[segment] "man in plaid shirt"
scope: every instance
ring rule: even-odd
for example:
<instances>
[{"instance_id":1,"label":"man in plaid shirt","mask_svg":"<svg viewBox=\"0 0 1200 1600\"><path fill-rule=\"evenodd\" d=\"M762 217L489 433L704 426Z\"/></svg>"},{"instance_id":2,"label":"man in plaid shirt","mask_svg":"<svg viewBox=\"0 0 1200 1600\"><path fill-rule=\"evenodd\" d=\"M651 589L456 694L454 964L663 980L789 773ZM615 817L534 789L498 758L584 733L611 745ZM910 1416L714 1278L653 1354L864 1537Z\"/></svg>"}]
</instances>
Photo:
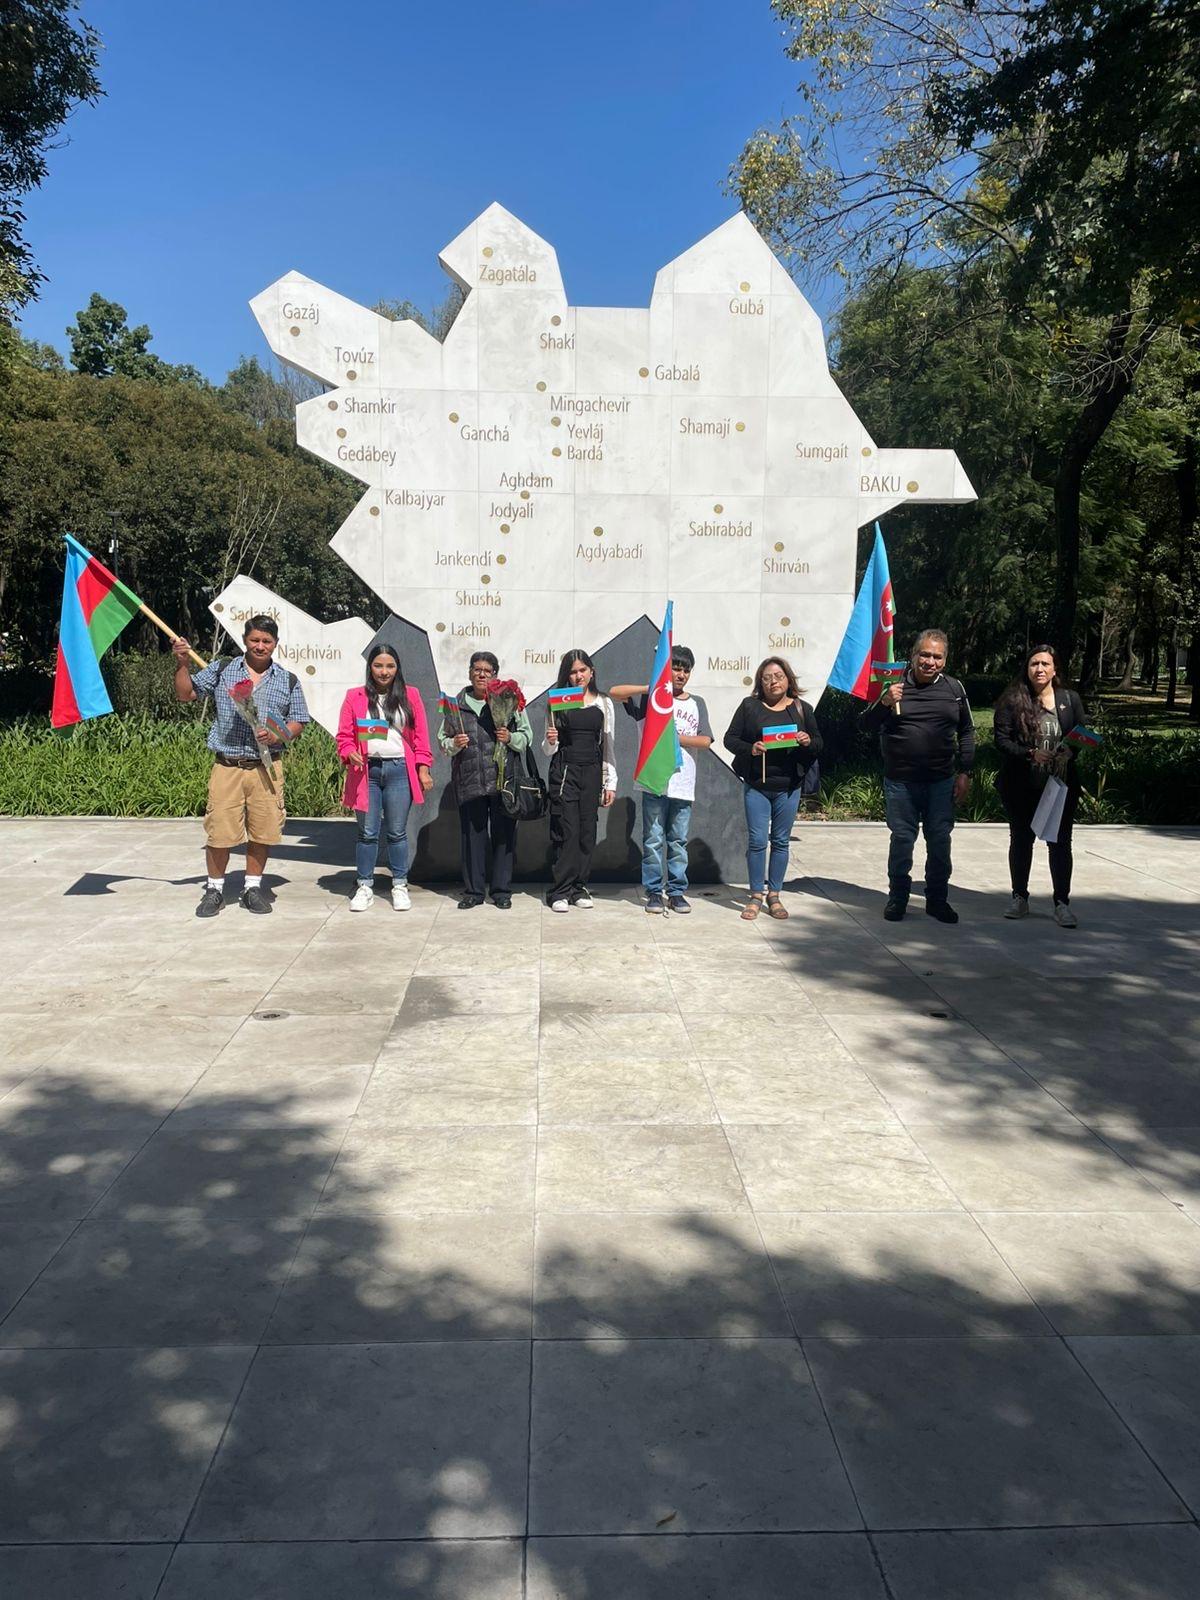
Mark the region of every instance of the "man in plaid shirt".
<instances>
[{"instance_id":1,"label":"man in plaid shirt","mask_svg":"<svg viewBox=\"0 0 1200 1600\"><path fill-rule=\"evenodd\" d=\"M254 914L270 914L273 899L262 883L270 846L280 843L285 819L282 748L311 719L296 676L271 659L278 642L278 626L272 617L260 615L249 618L244 629L244 654L231 661L215 661L193 675L188 668L189 641L178 637L172 646L176 659L174 686L179 702L212 697L216 714L206 743L214 755L205 819L207 882L195 915L215 917L224 905L224 880L231 847L246 844L246 870L241 904ZM249 681L259 716L268 727L254 730L238 711L230 691ZM287 731L287 738L269 728L271 723ZM269 764L262 759L263 746L271 752Z\"/></svg>"}]
</instances>

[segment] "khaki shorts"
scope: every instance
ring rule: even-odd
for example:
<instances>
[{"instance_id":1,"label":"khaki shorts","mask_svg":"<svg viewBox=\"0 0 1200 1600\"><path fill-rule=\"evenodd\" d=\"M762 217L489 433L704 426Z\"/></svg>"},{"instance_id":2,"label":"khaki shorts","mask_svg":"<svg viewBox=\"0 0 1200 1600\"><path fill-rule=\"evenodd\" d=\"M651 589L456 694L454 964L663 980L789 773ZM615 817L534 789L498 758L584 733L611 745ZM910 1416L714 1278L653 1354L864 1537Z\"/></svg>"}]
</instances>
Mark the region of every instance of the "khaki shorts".
<instances>
[{"instance_id":1,"label":"khaki shorts","mask_svg":"<svg viewBox=\"0 0 1200 1600\"><path fill-rule=\"evenodd\" d=\"M211 773L204 824L207 844L215 849L228 849L248 841L264 845L275 845L281 841L283 825L286 819L282 761L275 760L269 769L260 762L251 767L238 767L215 763Z\"/></svg>"}]
</instances>

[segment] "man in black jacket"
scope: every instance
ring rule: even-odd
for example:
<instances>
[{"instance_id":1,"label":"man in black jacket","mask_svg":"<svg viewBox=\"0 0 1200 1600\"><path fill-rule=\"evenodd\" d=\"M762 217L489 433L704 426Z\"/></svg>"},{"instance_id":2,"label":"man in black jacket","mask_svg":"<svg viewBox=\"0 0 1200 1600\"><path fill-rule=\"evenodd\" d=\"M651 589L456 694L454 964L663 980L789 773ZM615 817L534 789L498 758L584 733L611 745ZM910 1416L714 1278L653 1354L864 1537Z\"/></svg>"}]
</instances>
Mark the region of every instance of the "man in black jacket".
<instances>
[{"instance_id":1,"label":"man in black jacket","mask_svg":"<svg viewBox=\"0 0 1200 1600\"><path fill-rule=\"evenodd\" d=\"M928 629L917 638L909 667L900 681L890 685L863 715L863 726L878 730L885 767L886 816L891 836L888 865L889 896L884 912L885 920L898 921L904 917L911 888L913 851L919 829L923 828L926 844L925 911L943 923L957 923L959 914L948 904L954 807L966 797L975 750L974 724L963 684L945 674L948 640L941 630Z\"/></svg>"}]
</instances>

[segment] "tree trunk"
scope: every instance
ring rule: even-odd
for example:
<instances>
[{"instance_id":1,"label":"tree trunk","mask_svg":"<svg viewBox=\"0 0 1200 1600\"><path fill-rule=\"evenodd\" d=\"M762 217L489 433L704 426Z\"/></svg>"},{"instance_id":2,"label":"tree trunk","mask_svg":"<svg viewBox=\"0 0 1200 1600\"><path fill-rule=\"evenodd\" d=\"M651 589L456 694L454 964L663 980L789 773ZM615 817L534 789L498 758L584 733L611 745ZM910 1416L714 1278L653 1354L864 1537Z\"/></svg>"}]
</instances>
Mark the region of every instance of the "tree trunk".
<instances>
[{"instance_id":1,"label":"tree trunk","mask_svg":"<svg viewBox=\"0 0 1200 1600\"><path fill-rule=\"evenodd\" d=\"M1079 689L1085 699L1091 700L1095 698L1099 688L1103 629L1103 614L1092 613L1088 619L1085 633L1083 658L1079 676Z\"/></svg>"},{"instance_id":2,"label":"tree trunk","mask_svg":"<svg viewBox=\"0 0 1200 1600\"><path fill-rule=\"evenodd\" d=\"M1083 474L1091 456L1130 389L1156 330L1146 327L1133 339L1134 313L1126 310L1112 319L1104 343L1104 351L1087 400L1062 446L1054 486L1054 516L1056 551L1056 573L1052 636L1065 666L1068 670L1074 646L1078 606L1081 539L1080 500Z\"/></svg>"},{"instance_id":3,"label":"tree trunk","mask_svg":"<svg viewBox=\"0 0 1200 1600\"><path fill-rule=\"evenodd\" d=\"M1172 622L1168 638L1167 685L1166 698L1166 709L1173 709L1176 703L1178 678L1177 669L1177 662L1179 643L1179 626L1177 616Z\"/></svg>"},{"instance_id":4,"label":"tree trunk","mask_svg":"<svg viewBox=\"0 0 1200 1600\"><path fill-rule=\"evenodd\" d=\"M1200 723L1200 628L1194 628L1188 652L1187 665L1188 676L1191 689L1189 716L1191 720Z\"/></svg>"},{"instance_id":5,"label":"tree trunk","mask_svg":"<svg viewBox=\"0 0 1200 1600\"><path fill-rule=\"evenodd\" d=\"M1136 629L1132 625L1127 635L1126 646L1126 659L1124 673L1120 682L1117 687L1117 693L1128 693L1132 692L1134 681L1134 673L1136 657L1135 649Z\"/></svg>"},{"instance_id":6,"label":"tree trunk","mask_svg":"<svg viewBox=\"0 0 1200 1600\"><path fill-rule=\"evenodd\" d=\"M1177 698L1179 631L1179 606L1194 600L1194 548L1200 511L1200 491L1198 487L1197 441L1194 433L1188 432L1184 438L1181 459L1175 473L1175 478L1179 509L1179 560L1176 578L1176 612L1173 624L1167 705L1174 708ZM1195 629L1193 629L1193 642L1189 657L1190 680L1192 687L1191 717L1197 718L1197 675L1195 669Z\"/></svg>"}]
</instances>

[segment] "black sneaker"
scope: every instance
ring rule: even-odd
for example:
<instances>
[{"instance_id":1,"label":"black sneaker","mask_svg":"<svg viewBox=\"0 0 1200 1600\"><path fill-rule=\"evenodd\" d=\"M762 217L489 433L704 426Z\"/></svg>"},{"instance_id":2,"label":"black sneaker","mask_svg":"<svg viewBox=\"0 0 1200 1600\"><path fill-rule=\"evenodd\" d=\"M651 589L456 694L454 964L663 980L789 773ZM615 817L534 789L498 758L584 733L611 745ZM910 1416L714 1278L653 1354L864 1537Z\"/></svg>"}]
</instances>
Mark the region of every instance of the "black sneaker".
<instances>
[{"instance_id":1,"label":"black sneaker","mask_svg":"<svg viewBox=\"0 0 1200 1600\"><path fill-rule=\"evenodd\" d=\"M460 897L457 905L457 909L472 909L480 906L483 902L483 896L467 892Z\"/></svg>"},{"instance_id":2,"label":"black sneaker","mask_svg":"<svg viewBox=\"0 0 1200 1600\"><path fill-rule=\"evenodd\" d=\"M496 908L502 910L508 910L512 908L512 898L510 894L506 893L493 894L493 902Z\"/></svg>"},{"instance_id":3,"label":"black sneaker","mask_svg":"<svg viewBox=\"0 0 1200 1600\"><path fill-rule=\"evenodd\" d=\"M925 906L926 914L945 924L957 924L959 920L959 914L945 901L935 901L931 902L927 900Z\"/></svg>"},{"instance_id":4,"label":"black sneaker","mask_svg":"<svg viewBox=\"0 0 1200 1600\"><path fill-rule=\"evenodd\" d=\"M646 892L644 900L644 910L649 914L661 914L664 908L662 895L658 893Z\"/></svg>"},{"instance_id":5,"label":"black sneaker","mask_svg":"<svg viewBox=\"0 0 1200 1600\"><path fill-rule=\"evenodd\" d=\"M893 894L888 899L883 912L884 921L897 922L905 918L907 907L907 899Z\"/></svg>"},{"instance_id":6,"label":"black sneaker","mask_svg":"<svg viewBox=\"0 0 1200 1600\"><path fill-rule=\"evenodd\" d=\"M257 915L270 914L273 910L272 897L260 886L254 886L244 889L240 897L240 903L247 910Z\"/></svg>"},{"instance_id":7,"label":"black sneaker","mask_svg":"<svg viewBox=\"0 0 1200 1600\"><path fill-rule=\"evenodd\" d=\"M668 897L667 904L668 911L678 914L689 914L692 909L689 903L683 895L673 895Z\"/></svg>"},{"instance_id":8,"label":"black sneaker","mask_svg":"<svg viewBox=\"0 0 1200 1600\"><path fill-rule=\"evenodd\" d=\"M210 918L215 916L222 910L224 902L222 891L213 887L206 887L200 901L195 910L195 916L199 918Z\"/></svg>"}]
</instances>

